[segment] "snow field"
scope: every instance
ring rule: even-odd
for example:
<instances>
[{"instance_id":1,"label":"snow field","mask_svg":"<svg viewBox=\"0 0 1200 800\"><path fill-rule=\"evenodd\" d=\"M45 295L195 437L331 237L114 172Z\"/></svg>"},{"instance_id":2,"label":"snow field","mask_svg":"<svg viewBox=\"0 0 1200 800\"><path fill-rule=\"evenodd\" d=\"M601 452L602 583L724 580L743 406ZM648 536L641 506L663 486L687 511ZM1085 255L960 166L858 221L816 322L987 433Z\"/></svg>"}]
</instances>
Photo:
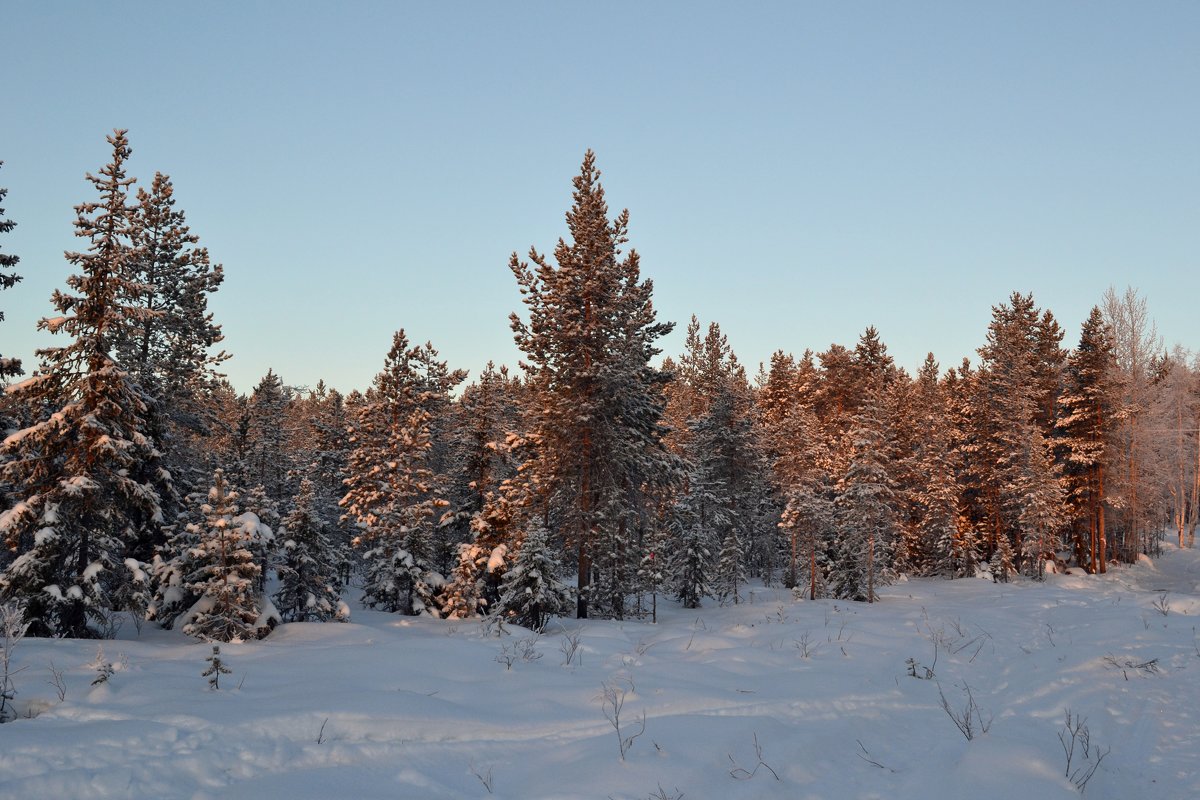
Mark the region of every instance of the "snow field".
<instances>
[{"instance_id":1,"label":"snow field","mask_svg":"<svg viewBox=\"0 0 1200 800\"><path fill-rule=\"evenodd\" d=\"M1198 637L1200 553L1170 549L1162 557L1100 576L1050 576L1046 583L914 580L884 588L882 603L794 602L786 590L752 586L741 605L686 611L659 598L660 622L556 620L540 638L519 627L498 632L478 622L399 617L356 608L352 624L289 623L261 642L220 646L231 673L214 692L200 675L212 645L148 626L125 625L118 640L100 643L115 673L94 687L97 642L25 639L13 650L18 711L31 717L0 726L0 797L293 798L831 798L1072 798L1080 793L1068 778L1059 737L1066 709L1086 719L1093 745L1109 751L1086 787L1086 798L1185 798L1200 794L1195 755L1200 745L1200 641ZM620 722L625 739L645 725L621 761L618 735L604 713L604 685L624 696ZM960 714L968 704L967 686L979 710L975 737L967 742L941 704ZM65 700L50 683L49 663L63 671ZM566 666L570 638L578 633L579 648Z\"/></svg>"}]
</instances>

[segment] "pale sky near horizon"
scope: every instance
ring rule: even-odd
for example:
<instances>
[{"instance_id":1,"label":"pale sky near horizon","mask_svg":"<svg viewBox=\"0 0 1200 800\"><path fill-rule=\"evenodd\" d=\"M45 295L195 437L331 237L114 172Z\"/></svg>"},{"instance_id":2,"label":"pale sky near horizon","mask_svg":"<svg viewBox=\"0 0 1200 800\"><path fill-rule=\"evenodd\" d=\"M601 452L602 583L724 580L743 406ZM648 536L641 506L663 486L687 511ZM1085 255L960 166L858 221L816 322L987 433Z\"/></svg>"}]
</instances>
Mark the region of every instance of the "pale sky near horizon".
<instances>
[{"instance_id":1,"label":"pale sky near horizon","mask_svg":"<svg viewBox=\"0 0 1200 800\"><path fill-rule=\"evenodd\" d=\"M1200 348L1200 9L1195 2L795 3L45 3L5 0L0 35L6 66L0 148L4 214L19 226L0 238L0 252L18 254L23 282L0 294L0 353L35 365L32 349L57 342L33 329L71 269L61 254L84 245L72 235L73 206L94 196L83 178L110 160L105 134L128 127L133 152L128 171L147 186L156 170L172 175L179 206L227 278L210 303L233 357L224 370L246 392L271 367L293 386L326 382L344 391L368 386L399 327L475 377L487 361L517 363L507 317L521 302L507 263L511 251L553 250L583 153L594 148L612 211L631 209L631 234L661 318L679 323L663 350L676 354L690 314L719 322L750 372L773 351L851 345L873 323L899 364L913 371L930 350L949 368L982 344L992 305L1021 290L1055 313L1074 346L1081 322L1109 285L1138 287L1167 342Z\"/></svg>"}]
</instances>

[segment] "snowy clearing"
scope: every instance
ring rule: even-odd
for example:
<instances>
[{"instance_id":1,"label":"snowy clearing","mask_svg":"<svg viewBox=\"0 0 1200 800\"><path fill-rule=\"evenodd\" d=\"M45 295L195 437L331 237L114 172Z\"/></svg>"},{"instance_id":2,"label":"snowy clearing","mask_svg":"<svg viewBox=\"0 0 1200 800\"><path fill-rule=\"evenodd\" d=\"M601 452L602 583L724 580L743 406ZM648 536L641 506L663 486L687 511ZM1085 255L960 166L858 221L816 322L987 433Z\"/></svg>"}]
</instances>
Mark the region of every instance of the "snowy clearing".
<instances>
[{"instance_id":1,"label":"snowy clearing","mask_svg":"<svg viewBox=\"0 0 1200 800\"><path fill-rule=\"evenodd\" d=\"M487 632L480 623L400 617L358 609L352 624L286 624L263 642L220 647L230 673L213 692L201 676L212 645L147 626L101 644L113 676L98 684L97 642L25 639L13 651L19 720L0 726L0 797L308 798L922 798L1068 798L1080 795L1066 771L1064 714L1086 719L1091 748L1085 756L1077 739L1071 770L1077 780L1105 753L1086 787L1086 798L1182 798L1200 795L1195 753L1200 749L1200 643L1200 553L1168 547L1162 558L1097 577L1070 575L998 586L983 580L913 580L885 588L882 603L793 602L786 590L753 588L740 606L687 611L660 601L660 623L557 620L541 638L519 628ZM947 706L975 735L969 742L943 705ZM621 699L620 738L608 717ZM60 671L65 700L54 685L50 664ZM978 713L966 720L968 685Z\"/></svg>"}]
</instances>

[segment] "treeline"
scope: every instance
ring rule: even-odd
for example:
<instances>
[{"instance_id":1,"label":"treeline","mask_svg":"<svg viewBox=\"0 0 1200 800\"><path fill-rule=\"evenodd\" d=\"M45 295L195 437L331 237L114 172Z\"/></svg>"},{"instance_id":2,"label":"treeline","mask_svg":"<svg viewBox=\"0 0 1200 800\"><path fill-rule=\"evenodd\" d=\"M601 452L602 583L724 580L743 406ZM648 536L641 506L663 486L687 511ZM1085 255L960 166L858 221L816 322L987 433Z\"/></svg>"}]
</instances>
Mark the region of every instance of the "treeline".
<instances>
[{"instance_id":1,"label":"treeline","mask_svg":"<svg viewBox=\"0 0 1200 800\"><path fill-rule=\"evenodd\" d=\"M628 213L610 217L592 153L586 154L567 216L569 234L549 253L509 261L526 305L510 322L525 359L520 376L490 365L473 381L399 330L372 385L363 392L289 386L270 370L249 395L239 395L219 374L221 333L206 305L223 278L175 205L170 179L161 174L133 195L126 132L116 131L111 162L89 181L99 198L77 207L76 232L87 248L67 256L75 271L52 299L61 316L41 321L65 343L39 351L37 370L8 387L0 411L7 434L0 448L0 601L20 603L35 634L105 636L125 614L223 642L262 636L279 621L346 619L343 587L353 579L372 608L464 618L488 613L540 628L551 615L624 617L654 614L660 594L694 608L709 599L738 603L747 581L780 582L805 596L873 601L877 588L900 574L1007 579L1067 567L1102 573L1110 562L1157 554L1165 529L1192 546L1200 497L1200 377L1188 352L1164 350L1137 292L1107 293L1069 348L1055 316L1018 292L995 307L978 361L943 370L930 354L916 376L896 366L874 327L853 346L775 355L750 378L717 325L690 321L683 354L660 361L658 341L673 325L658 321L636 251L627 249ZM17 257L0 253L0 287L14 285ZM21 364L0 358L6 377L21 377Z\"/></svg>"}]
</instances>

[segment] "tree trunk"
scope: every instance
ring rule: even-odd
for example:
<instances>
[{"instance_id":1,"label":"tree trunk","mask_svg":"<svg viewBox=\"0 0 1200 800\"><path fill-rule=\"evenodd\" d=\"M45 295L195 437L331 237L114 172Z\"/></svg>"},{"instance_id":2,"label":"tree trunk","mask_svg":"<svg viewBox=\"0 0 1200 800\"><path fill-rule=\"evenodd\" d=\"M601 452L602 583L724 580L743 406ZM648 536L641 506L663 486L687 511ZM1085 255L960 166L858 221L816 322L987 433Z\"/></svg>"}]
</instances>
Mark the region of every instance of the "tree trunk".
<instances>
[{"instance_id":1,"label":"tree trunk","mask_svg":"<svg viewBox=\"0 0 1200 800\"><path fill-rule=\"evenodd\" d=\"M1104 470L1103 465L1098 465L1098 472L1097 528L1099 556L1099 573L1106 573L1107 553L1107 546L1105 526L1104 495Z\"/></svg>"},{"instance_id":2,"label":"tree trunk","mask_svg":"<svg viewBox=\"0 0 1200 800\"><path fill-rule=\"evenodd\" d=\"M816 534L814 530L810 537L809 559L810 561L810 599L815 601L817 588L816 553Z\"/></svg>"}]
</instances>

